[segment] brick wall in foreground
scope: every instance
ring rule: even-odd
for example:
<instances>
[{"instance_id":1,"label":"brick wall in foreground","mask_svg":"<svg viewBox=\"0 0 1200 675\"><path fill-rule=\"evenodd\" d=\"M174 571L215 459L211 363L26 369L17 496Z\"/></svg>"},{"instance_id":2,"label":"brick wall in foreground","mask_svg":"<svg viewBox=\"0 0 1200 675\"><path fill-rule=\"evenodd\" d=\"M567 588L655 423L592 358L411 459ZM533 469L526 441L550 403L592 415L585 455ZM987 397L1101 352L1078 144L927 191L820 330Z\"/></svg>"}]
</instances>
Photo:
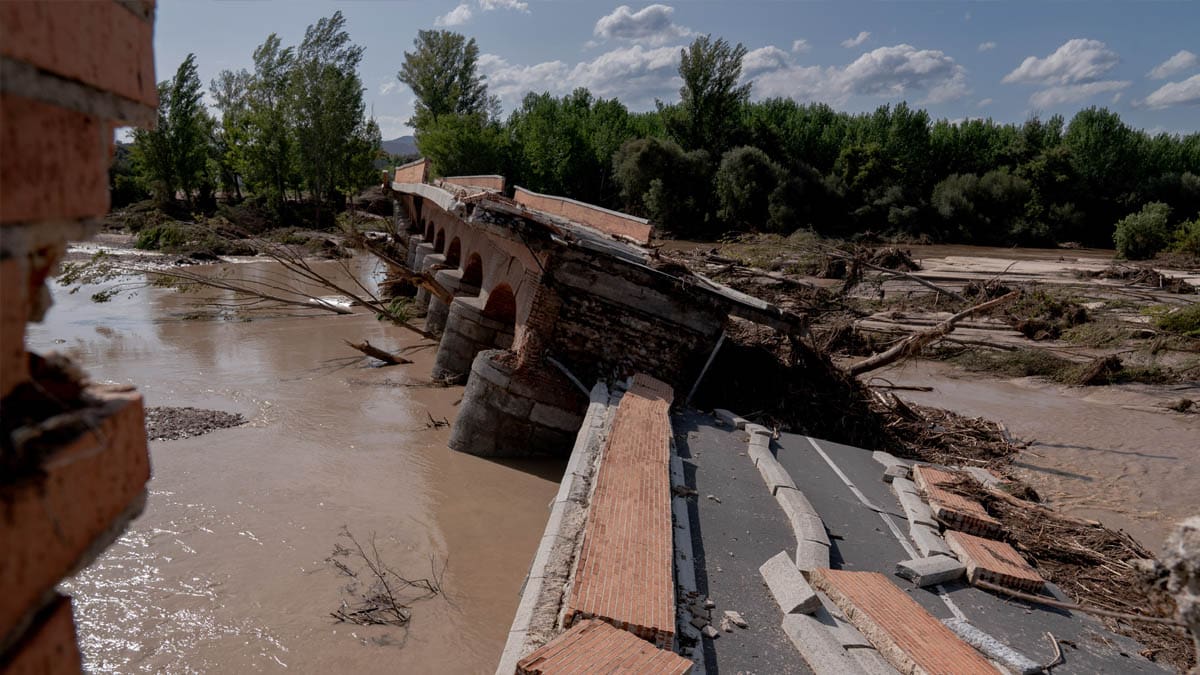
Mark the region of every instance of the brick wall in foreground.
<instances>
[{"instance_id":1,"label":"brick wall in foreground","mask_svg":"<svg viewBox=\"0 0 1200 675\"><path fill-rule=\"evenodd\" d=\"M154 0L99 0L88 2L0 1L0 409L4 438L0 453L0 652L0 671L18 673L77 672L81 669L69 599L55 593L57 583L95 558L143 507L149 470L141 397L130 388L89 386L82 372L63 357L28 355L24 342L26 323L41 320L51 301L46 283L71 241L88 237L109 207L107 170L113 153L113 131L117 126L154 124L157 96L153 64Z\"/></svg>"}]
</instances>

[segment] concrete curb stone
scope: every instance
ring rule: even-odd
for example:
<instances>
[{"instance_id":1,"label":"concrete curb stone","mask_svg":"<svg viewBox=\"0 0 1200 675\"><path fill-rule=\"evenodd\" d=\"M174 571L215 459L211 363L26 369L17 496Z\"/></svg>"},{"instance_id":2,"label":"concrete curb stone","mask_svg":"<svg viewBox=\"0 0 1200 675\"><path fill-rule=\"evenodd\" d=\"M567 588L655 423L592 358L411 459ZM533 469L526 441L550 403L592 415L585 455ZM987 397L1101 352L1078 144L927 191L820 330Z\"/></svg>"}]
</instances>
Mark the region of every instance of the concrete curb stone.
<instances>
[{"instance_id":1,"label":"concrete curb stone","mask_svg":"<svg viewBox=\"0 0 1200 675\"><path fill-rule=\"evenodd\" d=\"M811 614L822 605L819 598L785 551L781 551L759 567L759 571L772 595L784 614L802 613Z\"/></svg>"},{"instance_id":2,"label":"concrete curb stone","mask_svg":"<svg viewBox=\"0 0 1200 675\"><path fill-rule=\"evenodd\" d=\"M911 580L916 586L923 587L935 585L961 578L966 570L965 566L956 559L943 555L935 555L928 557L908 560L897 563L895 572L897 576Z\"/></svg>"}]
</instances>

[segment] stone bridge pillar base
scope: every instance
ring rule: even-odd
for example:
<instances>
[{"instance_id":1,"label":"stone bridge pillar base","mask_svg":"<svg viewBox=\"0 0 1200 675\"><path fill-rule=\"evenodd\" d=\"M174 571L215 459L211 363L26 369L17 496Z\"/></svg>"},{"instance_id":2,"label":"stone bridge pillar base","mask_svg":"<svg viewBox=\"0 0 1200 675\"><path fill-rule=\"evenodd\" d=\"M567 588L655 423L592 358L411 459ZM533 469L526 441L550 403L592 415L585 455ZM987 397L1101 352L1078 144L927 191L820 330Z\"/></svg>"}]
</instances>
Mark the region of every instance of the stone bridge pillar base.
<instances>
[{"instance_id":1,"label":"stone bridge pillar base","mask_svg":"<svg viewBox=\"0 0 1200 675\"><path fill-rule=\"evenodd\" d=\"M463 274L462 270L442 270L435 273L435 279L454 296L475 296L479 294L480 288L473 286L469 286L463 283ZM430 295L426 318L425 329L432 333L439 334L443 332L449 313L450 306L438 297Z\"/></svg>"},{"instance_id":2,"label":"stone bridge pillar base","mask_svg":"<svg viewBox=\"0 0 1200 675\"><path fill-rule=\"evenodd\" d=\"M483 316L484 301L478 297L456 297L450 305L432 371L433 378L461 381L469 375L476 355L483 350L511 348L513 340L513 325Z\"/></svg>"},{"instance_id":3,"label":"stone bridge pillar base","mask_svg":"<svg viewBox=\"0 0 1200 675\"><path fill-rule=\"evenodd\" d=\"M411 271L417 270L417 262L418 250L421 245L425 243L425 239L422 235L416 234L408 237L407 248L407 256L405 261Z\"/></svg>"},{"instance_id":4,"label":"stone bridge pillar base","mask_svg":"<svg viewBox=\"0 0 1200 675\"><path fill-rule=\"evenodd\" d=\"M479 353L474 360L459 412L452 429L449 445L454 450L487 457L525 457L539 455L564 455L569 453L582 422L587 399L573 389L561 374L536 366L515 370L515 353L499 350L488 350Z\"/></svg>"},{"instance_id":5,"label":"stone bridge pillar base","mask_svg":"<svg viewBox=\"0 0 1200 675\"><path fill-rule=\"evenodd\" d=\"M435 265L440 265L445 263L445 256L441 254L430 252L422 256L415 271L423 273L427 271ZM424 288L419 288L414 299L414 307L423 313L428 307L431 295L429 291ZM422 248L428 246L431 252L433 249L431 244L423 244Z\"/></svg>"}]
</instances>

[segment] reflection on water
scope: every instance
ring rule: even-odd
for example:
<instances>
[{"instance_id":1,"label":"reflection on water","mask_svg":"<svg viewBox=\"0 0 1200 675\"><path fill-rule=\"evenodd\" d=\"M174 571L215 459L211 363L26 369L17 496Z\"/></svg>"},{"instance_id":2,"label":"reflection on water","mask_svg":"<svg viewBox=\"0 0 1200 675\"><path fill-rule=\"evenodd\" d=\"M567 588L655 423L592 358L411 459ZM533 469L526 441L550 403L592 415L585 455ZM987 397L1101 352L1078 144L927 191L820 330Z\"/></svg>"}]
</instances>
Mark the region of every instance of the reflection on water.
<instances>
[{"instance_id":1,"label":"reflection on water","mask_svg":"<svg viewBox=\"0 0 1200 675\"><path fill-rule=\"evenodd\" d=\"M417 344L418 339L369 315L258 316L253 319L193 320L196 299L228 301L224 296L182 294L169 289L145 288L97 305L87 298L95 288L72 295L59 288L44 324L30 326L28 341L33 349L67 351L98 380L136 383L150 405L194 406L243 413L251 423L195 438L150 444L154 471L146 511L98 561L62 586L74 596L81 643L89 670L100 672L237 672L242 671L489 672L503 646L525 572L536 547L562 470L562 463L498 463L447 450L447 429L427 429L428 416L454 418L461 388L403 387L427 379L434 350L417 350L412 366L371 368L341 341L365 339L387 350ZM399 572L425 577L433 560L446 564L446 597L417 604L409 630L337 624L328 614L340 606L344 579L326 562L343 524L363 540L374 534L382 557ZM287 273L272 262L243 262L206 271L279 280ZM372 267L356 259L351 268L364 281L372 277ZM324 272L341 273L330 262Z\"/></svg>"}]
</instances>

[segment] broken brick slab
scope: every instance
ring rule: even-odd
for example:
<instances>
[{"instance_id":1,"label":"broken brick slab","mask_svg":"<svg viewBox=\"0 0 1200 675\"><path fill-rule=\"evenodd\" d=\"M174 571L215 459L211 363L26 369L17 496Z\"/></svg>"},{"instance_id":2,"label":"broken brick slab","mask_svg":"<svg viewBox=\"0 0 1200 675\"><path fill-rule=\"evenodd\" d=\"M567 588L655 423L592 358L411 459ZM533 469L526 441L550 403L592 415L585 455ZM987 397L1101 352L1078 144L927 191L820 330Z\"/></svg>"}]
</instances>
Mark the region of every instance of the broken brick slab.
<instances>
[{"instance_id":1,"label":"broken brick slab","mask_svg":"<svg viewBox=\"0 0 1200 675\"><path fill-rule=\"evenodd\" d=\"M973 584L981 580L1019 590L1038 591L1044 588L1045 582L1041 577L1014 548L1006 543L975 536L961 532L946 532L946 542L966 568L968 581Z\"/></svg>"},{"instance_id":2,"label":"broken brick slab","mask_svg":"<svg viewBox=\"0 0 1200 675\"><path fill-rule=\"evenodd\" d=\"M962 481L966 475L925 465L920 465L913 468L914 483L925 493L934 516L953 529L976 535L992 537L998 536L1002 530L1001 523L989 514L980 503L944 488Z\"/></svg>"},{"instance_id":3,"label":"broken brick slab","mask_svg":"<svg viewBox=\"0 0 1200 675\"><path fill-rule=\"evenodd\" d=\"M810 574L809 581L825 593L857 629L867 637L883 657L901 673L926 673L930 675L995 675L996 670L990 663L899 588L880 573L819 569Z\"/></svg>"},{"instance_id":4,"label":"broken brick slab","mask_svg":"<svg viewBox=\"0 0 1200 675\"><path fill-rule=\"evenodd\" d=\"M7 662L0 656L0 670L7 675L44 675L58 673L82 673L81 657L78 649L70 599L56 594L48 605L39 612L24 632L19 643L11 651L11 659Z\"/></svg>"},{"instance_id":5,"label":"broken brick slab","mask_svg":"<svg viewBox=\"0 0 1200 675\"><path fill-rule=\"evenodd\" d=\"M668 413L673 394L669 385L639 374L619 403L600 462L573 583L565 602L564 624L569 626L581 619L598 618L662 647L674 641L675 621L673 532L669 470L671 428Z\"/></svg>"},{"instance_id":6,"label":"broken brick slab","mask_svg":"<svg viewBox=\"0 0 1200 675\"><path fill-rule=\"evenodd\" d=\"M64 418L71 414L85 430L47 455L40 464L40 473L26 480L0 486L0 501L5 504L0 516L0 583L0 636L9 634L29 611L66 576L88 562L121 533L126 522L141 511L150 470L141 396L135 392L94 385L87 391L102 402L97 406L58 416Z\"/></svg>"},{"instance_id":7,"label":"broken brick slab","mask_svg":"<svg viewBox=\"0 0 1200 675\"><path fill-rule=\"evenodd\" d=\"M577 623L570 629L520 660L516 668L517 675L557 675L569 673L606 673L625 672L652 675L683 675L692 671L693 662L673 652L657 648L625 631L619 630L602 621L586 620Z\"/></svg>"}]
</instances>

